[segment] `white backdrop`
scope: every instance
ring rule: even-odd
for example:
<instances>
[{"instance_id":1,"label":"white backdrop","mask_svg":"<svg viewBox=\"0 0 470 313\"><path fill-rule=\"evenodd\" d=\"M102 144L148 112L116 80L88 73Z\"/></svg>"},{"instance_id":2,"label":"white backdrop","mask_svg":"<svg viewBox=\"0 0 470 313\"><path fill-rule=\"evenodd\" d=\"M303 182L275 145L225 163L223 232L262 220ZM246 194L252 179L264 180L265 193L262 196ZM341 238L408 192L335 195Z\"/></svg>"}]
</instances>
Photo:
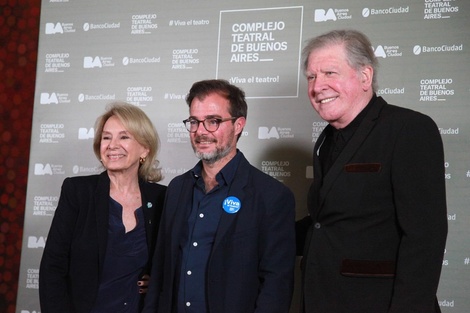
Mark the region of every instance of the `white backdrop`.
<instances>
[{"instance_id":1,"label":"white backdrop","mask_svg":"<svg viewBox=\"0 0 470 313\"><path fill-rule=\"evenodd\" d=\"M248 96L248 123L238 145L252 164L289 186L296 195L298 219L306 214L306 194L312 179L312 148L325 123L313 112L306 95L306 82L300 69L300 52L306 39L333 29L354 28L365 32L370 38L379 61L379 94L391 103L411 108L430 115L439 126L445 146L449 233L438 296L443 312L470 312L470 214L469 210L470 160L469 98L470 64L470 0L363 0L357 1L283 0L192 1L188 0L138 1L106 0L45 0L42 4L35 101L22 256L19 283L17 313L39 312L38 290L39 264L51 220L57 204L61 183L68 176L95 174L102 170L92 151L93 124L108 102L122 99L139 106L153 119L161 139L160 163L165 177L163 184L192 167L197 162L190 147L188 134L181 121L189 116L184 97L194 81L211 78L224 78L243 88ZM298 307L298 282L292 312Z\"/></svg>"}]
</instances>

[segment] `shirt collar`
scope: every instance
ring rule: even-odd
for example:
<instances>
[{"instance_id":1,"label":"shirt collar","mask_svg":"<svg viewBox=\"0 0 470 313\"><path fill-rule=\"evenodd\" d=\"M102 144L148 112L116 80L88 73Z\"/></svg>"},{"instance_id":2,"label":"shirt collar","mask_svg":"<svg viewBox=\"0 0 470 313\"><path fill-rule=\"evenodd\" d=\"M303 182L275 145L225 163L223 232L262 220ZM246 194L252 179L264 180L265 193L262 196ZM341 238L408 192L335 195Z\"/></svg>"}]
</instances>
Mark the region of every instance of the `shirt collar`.
<instances>
[{"instance_id":1,"label":"shirt collar","mask_svg":"<svg viewBox=\"0 0 470 313\"><path fill-rule=\"evenodd\" d=\"M242 153L237 149L236 155L217 173L216 178L217 181L220 186L225 185L230 185L234 178L241 158ZM191 171L192 177L196 180L202 178L202 161L199 161L194 167Z\"/></svg>"},{"instance_id":2,"label":"shirt collar","mask_svg":"<svg viewBox=\"0 0 470 313\"><path fill-rule=\"evenodd\" d=\"M345 128L339 130L332 128L332 134L335 134L340 131L343 137L346 141L350 138L351 138L354 133L364 119L371 106L372 103L376 100L377 96L374 94L369 102L358 115L354 118L352 122L348 124Z\"/></svg>"}]
</instances>

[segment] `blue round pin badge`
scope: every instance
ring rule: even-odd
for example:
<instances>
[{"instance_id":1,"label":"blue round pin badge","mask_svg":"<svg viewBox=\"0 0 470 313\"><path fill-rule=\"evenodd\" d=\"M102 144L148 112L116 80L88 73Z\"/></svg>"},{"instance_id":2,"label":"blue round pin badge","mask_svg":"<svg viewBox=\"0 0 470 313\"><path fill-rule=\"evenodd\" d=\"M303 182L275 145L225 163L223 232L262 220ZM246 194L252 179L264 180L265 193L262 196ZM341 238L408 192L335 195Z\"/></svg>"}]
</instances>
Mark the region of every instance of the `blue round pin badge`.
<instances>
[{"instance_id":1,"label":"blue round pin badge","mask_svg":"<svg viewBox=\"0 0 470 313\"><path fill-rule=\"evenodd\" d=\"M233 196L228 196L223 202L222 206L225 212L232 214L237 213L241 207L241 203L239 199L238 198Z\"/></svg>"}]
</instances>

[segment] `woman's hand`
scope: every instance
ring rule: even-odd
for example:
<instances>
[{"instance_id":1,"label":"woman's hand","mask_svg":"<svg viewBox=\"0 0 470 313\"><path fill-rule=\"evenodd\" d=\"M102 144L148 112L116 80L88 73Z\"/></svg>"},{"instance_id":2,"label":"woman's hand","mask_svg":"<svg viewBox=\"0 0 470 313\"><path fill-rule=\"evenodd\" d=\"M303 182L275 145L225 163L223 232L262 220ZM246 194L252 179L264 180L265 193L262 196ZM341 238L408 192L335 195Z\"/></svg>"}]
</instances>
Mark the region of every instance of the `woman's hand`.
<instances>
[{"instance_id":1,"label":"woman's hand","mask_svg":"<svg viewBox=\"0 0 470 313\"><path fill-rule=\"evenodd\" d=\"M147 293L150 276L146 274L142 276L141 280L138 281L137 284L140 288L139 287L139 292L140 294L144 294Z\"/></svg>"}]
</instances>

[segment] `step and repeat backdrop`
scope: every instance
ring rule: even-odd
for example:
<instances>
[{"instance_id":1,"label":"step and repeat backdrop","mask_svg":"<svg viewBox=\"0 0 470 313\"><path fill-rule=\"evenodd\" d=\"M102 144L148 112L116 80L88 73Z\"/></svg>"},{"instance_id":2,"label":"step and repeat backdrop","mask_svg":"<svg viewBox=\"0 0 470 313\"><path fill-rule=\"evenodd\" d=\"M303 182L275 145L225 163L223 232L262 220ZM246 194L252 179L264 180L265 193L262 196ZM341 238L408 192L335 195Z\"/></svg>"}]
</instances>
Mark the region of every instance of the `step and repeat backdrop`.
<instances>
[{"instance_id":1,"label":"step and repeat backdrop","mask_svg":"<svg viewBox=\"0 0 470 313\"><path fill-rule=\"evenodd\" d=\"M355 1L297 0L293 1L265 0L212 1L166 0L159 1L85 0L43 0L42 5L31 149L17 309L18 313L40 312L38 296L39 265L51 221L57 204L62 181L69 176L96 174L103 170L93 153L94 122L110 101L124 100L142 108L152 118L161 138L160 165L165 176L163 184L194 166L197 161L190 146L189 135L181 121L189 116L184 99L192 83L201 79L224 78L244 89L248 99L248 122L238 145L253 165L289 186L296 195L298 219L306 214L306 195L312 180L312 148L325 124L312 109L306 94L306 81L301 70L300 51L307 39L333 29L352 28L365 32L370 38L380 63L378 74L379 94L389 102L423 112L431 116L438 125L445 145L449 232L438 296L442 312L470 312L470 142L470 19L470 0L367 0ZM298 285L292 307L292 313L298 308Z\"/></svg>"}]
</instances>

